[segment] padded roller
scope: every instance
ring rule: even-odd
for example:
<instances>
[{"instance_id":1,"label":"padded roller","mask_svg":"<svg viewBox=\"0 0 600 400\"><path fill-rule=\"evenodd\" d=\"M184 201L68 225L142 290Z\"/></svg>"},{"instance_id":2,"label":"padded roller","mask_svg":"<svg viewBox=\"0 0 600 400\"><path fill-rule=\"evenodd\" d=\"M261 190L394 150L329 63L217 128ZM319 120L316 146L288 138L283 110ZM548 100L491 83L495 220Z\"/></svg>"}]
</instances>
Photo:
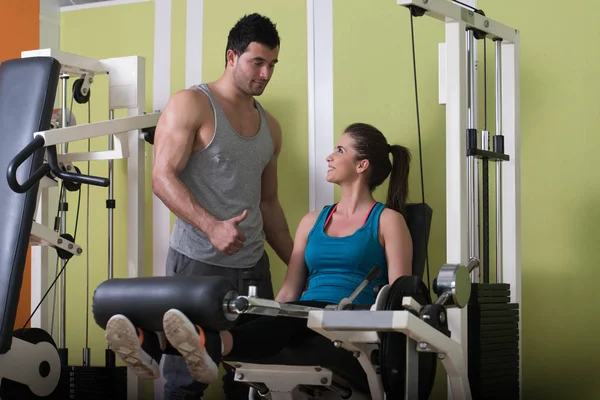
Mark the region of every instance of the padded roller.
<instances>
[{"instance_id":1,"label":"padded roller","mask_svg":"<svg viewBox=\"0 0 600 400\"><path fill-rule=\"evenodd\" d=\"M218 330L229 329L234 325L237 314L231 314L225 315L223 308L224 300L230 296L237 296L234 286L225 278L217 276L187 277L168 276L170 277L150 277L115 279L108 280L99 285L94 292L92 309L95 321L104 330L108 321L113 315L120 314L124 315L132 321L135 325L151 331L163 331L162 322L164 313L172 308L178 309L188 316L192 322L210 330Z\"/></svg>"}]
</instances>

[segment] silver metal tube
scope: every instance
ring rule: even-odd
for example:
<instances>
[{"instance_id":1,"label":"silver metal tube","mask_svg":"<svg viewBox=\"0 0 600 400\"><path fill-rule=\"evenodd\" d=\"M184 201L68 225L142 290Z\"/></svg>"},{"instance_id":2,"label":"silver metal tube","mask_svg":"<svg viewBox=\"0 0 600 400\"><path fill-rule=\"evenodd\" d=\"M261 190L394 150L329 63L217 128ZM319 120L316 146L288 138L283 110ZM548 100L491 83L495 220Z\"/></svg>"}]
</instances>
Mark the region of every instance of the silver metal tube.
<instances>
[{"instance_id":1,"label":"silver metal tube","mask_svg":"<svg viewBox=\"0 0 600 400\"><path fill-rule=\"evenodd\" d=\"M502 241L503 237L502 220L502 162L496 162L496 209L496 247L496 283L503 283L503 250Z\"/></svg>"},{"instance_id":2,"label":"silver metal tube","mask_svg":"<svg viewBox=\"0 0 600 400\"><path fill-rule=\"evenodd\" d=\"M285 316L301 318L308 318L309 311L316 310L322 311L322 308L304 306L282 303L272 300L243 296L239 296L234 299L227 301L224 305L224 313L252 314L276 316Z\"/></svg>"},{"instance_id":3,"label":"silver metal tube","mask_svg":"<svg viewBox=\"0 0 600 400\"><path fill-rule=\"evenodd\" d=\"M480 265L480 261L478 259L472 258L467 265L466 269L467 267L468 272L471 272Z\"/></svg>"},{"instance_id":4,"label":"silver metal tube","mask_svg":"<svg viewBox=\"0 0 600 400\"><path fill-rule=\"evenodd\" d=\"M90 348L86 347L83 350L83 366L90 366L91 364L91 357Z\"/></svg>"},{"instance_id":5,"label":"silver metal tube","mask_svg":"<svg viewBox=\"0 0 600 400\"><path fill-rule=\"evenodd\" d=\"M468 230L469 257L479 259L479 178L477 159L476 157L470 157L467 164L467 174ZM467 71L468 129L477 129L475 121L477 113L476 94L476 76L474 46L474 33L471 29L466 32L467 38ZM471 274L471 282L480 282L480 276L479 269L475 269Z\"/></svg>"},{"instance_id":6,"label":"silver metal tube","mask_svg":"<svg viewBox=\"0 0 600 400\"><path fill-rule=\"evenodd\" d=\"M112 279L114 275L114 208L110 207L108 209L108 278ZM113 202L114 198L114 159L108 159L108 169L109 189L108 199ZM109 137L109 150L114 150L114 135L110 134ZM114 120L114 110L110 108L109 115L109 119Z\"/></svg>"},{"instance_id":7,"label":"silver metal tube","mask_svg":"<svg viewBox=\"0 0 600 400\"><path fill-rule=\"evenodd\" d=\"M495 42L495 62L496 78L495 82L496 86L495 90L496 98L496 135L502 135L502 71L501 62L502 58L501 43L503 43L499 40Z\"/></svg>"},{"instance_id":8,"label":"silver metal tube","mask_svg":"<svg viewBox=\"0 0 600 400\"><path fill-rule=\"evenodd\" d=\"M475 122L476 110L475 91L476 73L475 68L474 45L474 34L472 30L467 30L467 55L468 59L467 64L467 80L468 90L467 94L468 102L468 128L472 129L476 129Z\"/></svg>"},{"instance_id":9,"label":"silver metal tube","mask_svg":"<svg viewBox=\"0 0 600 400\"><path fill-rule=\"evenodd\" d=\"M498 161L496 164L496 283L503 283L503 234L502 225L503 221L502 204L502 162ZM495 44L496 84L495 92L496 94L496 135L502 135L502 60L501 41L497 40Z\"/></svg>"},{"instance_id":10,"label":"silver metal tube","mask_svg":"<svg viewBox=\"0 0 600 400\"><path fill-rule=\"evenodd\" d=\"M60 305L61 306L60 319L60 344L59 348L66 349L66 291L67 287L66 276L67 275L65 265L68 260L61 260L61 265L62 269L61 280ZM66 75L61 75L62 85L62 108L61 112L62 118L62 129L68 126L67 112L67 82L70 76ZM60 234L66 233L66 211L61 209L60 228ZM61 201L65 203L67 201L66 197L67 193L64 184L62 186ZM64 154L68 152L68 144L64 142L61 146L61 152Z\"/></svg>"}]
</instances>

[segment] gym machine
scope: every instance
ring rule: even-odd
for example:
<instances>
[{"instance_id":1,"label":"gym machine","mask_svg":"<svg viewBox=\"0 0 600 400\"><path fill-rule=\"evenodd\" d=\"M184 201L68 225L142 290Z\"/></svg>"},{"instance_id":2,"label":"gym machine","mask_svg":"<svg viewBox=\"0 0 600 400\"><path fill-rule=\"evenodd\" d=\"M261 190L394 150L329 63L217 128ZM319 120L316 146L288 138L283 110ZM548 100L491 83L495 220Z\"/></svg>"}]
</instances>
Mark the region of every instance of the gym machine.
<instances>
[{"instance_id":1,"label":"gym machine","mask_svg":"<svg viewBox=\"0 0 600 400\"><path fill-rule=\"evenodd\" d=\"M0 63L0 135L5 136L1 161L6 173L1 193L13 217L5 221L5 254L1 270L10 277L1 288L7 300L2 318L0 365L0 395L3 399L22 398L127 398L127 392L137 393L137 379L123 367L116 367L114 353L106 349L105 367L92 367L87 339L80 365L69 365L69 356L66 344L66 267L71 257L85 254L83 247L77 243L76 232L67 232L66 215L67 208L66 191L81 191L82 184L106 187L108 196L106 203L109 220L108 244L109 260L107 278L112 279L114 271L114 160L127 158L128 182L128 235L129 277L140 276L143 262L145 142L153 143L153 135L160 113L145 114L145 60L140 57L126 57L98 60L55 50L41 49L22 53L22 58ZM73 101L90 106L91 85L98 75L107 75L109 99L109 114L106 121L76 125L72 110ZM31 245L32 282L32 313L24 327L13 332L25 260ZM54 321L46 297L60 279L59 340L55 341L51 327ZM108 160L108 178L84 175L74 163ZM91 151L89 139L107 136L107 150ZM68 152L68 143L88 139L88 152ZM128 116L115 119L115 110L125 109ZM53 255L56 251L56 274L50 275ZM62 104L58 109L53 106L60 99ZM67 82L73 78L71 89ZM32 328L24 328L30 321ZM71 107L67 102L70 93ZM58 204L52 204L58 196Z\"/></svg>"},{"instance_id":2,"label":"gym machine","mask_svg":"<svg viewBox=\"0 0 600 400\"><path fill-rule=\"evenodd\" d=\"M27 55L25 58L0 65L0 115L12 116L3 119L0 134L11 135L2 151L8 178L1 188L2 200L15 210L4 224L7 233L2 270L8 278L1 288L7 300L0 330L0 373L2 377L3 398L12 398L6 388L19 384L40 398L55 390L58 384L57 365L64 364L65 351L59 352L51 337L40 329L12 333L19 288L29 238L73 255L81 255L80 248L63 233L39 232L44 229L33 224L39 190L61 178L64 183L110 185L111 179L84 176L68 171L69 154L65 151L59 156L55 145L98 136L128 132L130 180L134 183L128 205L136 204L129 223L129 279L108 279L94 291L94 318L100 327L115 313L125 314L137 324L152 330L161 330L162 314L169 308L181 308L193 321L210 329L225 329L235 323L238 314L265 313L306 318L307 325L343 357L350 357L361 366L362 379L353 379L352 374L336 366L325 366L313 359L299 365L300 358L292 358L284 365L281 358L248 363L244 360L228 360L236 368L236 380L247 382L254 388L254 393L275 399L301 399L320 394L324 398L427 398L433 384L433 365L440 358L448 376L449 399L492 398L520 398L520 339L519 339L521 286L520 286L519 32L486 17L479 11L444 0L397 0L398 5L408 8L412 23L413 17L429 16L446 23L446 42L443 47L442 71L445 83L441 85L446 110L447 263L441 269L432 287L438 298L432 302L419 274L399 279L379 291L377 303L366 310L348 300L335 309L303 309L253 297L252 291L241 297L222 278L179 279L175 277L142 278L139 270L143 264L140 232L143 232L143 153L140 148L145 136L139 131L155 126L158 115L143 116L143 95L127 107L135 117L56 129L57 136L49 132L54 89L69 65L78 64L75 72L82 79L78 94L85 98L88 72L106 71L107 68L83 68L79 62L69 62L71 55L50 52ZM486 126L479 140L476 119L474 40L493 41L496 48L496 130L491 151ZM484 171L484 203L486 203L486 176L490 161L496 164L497 283L489 283L487 204L484 204L484 256L479 255L479 163ZM15 85L10 83L28 81L32 90L16 91ZM20 101L29 112L16 113L11 101ZM29 359L23 369L14 368L15 360ZM517 364L517 368L507 372L496 367ZM161 296L148 296L153 288L161 288ZM139 80L133 91L143 93L143 84ZM136 64L136 72L144 71Z\"/></svg>"},{"instance_id":3,"label":"gym machine","mask_svg":"<svg viewBox=\"0 0 600 400\"><path fill-rule=\"evenodd\" d=\"M247 295L239 295L224 278L212 277L164 277L112 280L100 284L94 293L94 319L103 329L111 315L124 313L136 326L155 331L162 331L162 315L170 308L179 309L195 323L209 330L224 330L233 326L239 313L304 318L308 327L320 334L313 339L264 360L223 360L235 369L235 380L251 385L250 397L277 400L338 399L428 399L433 385L436 361L440 359L448 378L448 399L519 399L521 389L519 319L521 295L520 266L519 32L486 17L482 11L443 0L397 0L397 4L409 9L412 30L414 18L429 16L445 23L446 37L441 59L443 82L440 87L446 108L447 238L447 263L441 267L432 287L437 299L432 302L422 279L422 261L413 260L413 276L400 278L379 290L374 306L352 304L355 293L335 307L316 309L258 298L251 284ZM475 93L475 40L492 40L496 48L496 133L492 139L486 125L479 140L476 118L478 111ZM496 165L497 280L490 283L489 242L489 162ZM427 217L409 227L417 259L426 253L428 234L420 235L414 227L429 231ZM483 180L483 258L479 251L481 239L479 193L480 176ZM357 292L370 281L368 276ZM422 214L412 211L409 218ZM481 162L483 177L478 174Z\"/></svg>"}]
</instances>

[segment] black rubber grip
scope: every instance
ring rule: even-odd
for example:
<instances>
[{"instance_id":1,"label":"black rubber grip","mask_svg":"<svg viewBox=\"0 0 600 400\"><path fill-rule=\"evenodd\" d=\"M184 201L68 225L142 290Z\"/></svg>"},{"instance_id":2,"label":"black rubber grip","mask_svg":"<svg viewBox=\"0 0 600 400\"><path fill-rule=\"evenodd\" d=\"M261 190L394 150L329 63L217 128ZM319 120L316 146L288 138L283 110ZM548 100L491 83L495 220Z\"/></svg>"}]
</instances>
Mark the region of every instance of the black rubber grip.
<instances>
[{"instance_id":1,"label":"black rubber grip","mask_svg":"<svg viewBox=\"0 0 600 400\"><path fill-rule=\"evenodd\" d=\"M375 280L380 273L381 272L381 268L377 266L374 266L368 274L366 278L365 278L369 283Z\"/></svg>"}]
</instances>

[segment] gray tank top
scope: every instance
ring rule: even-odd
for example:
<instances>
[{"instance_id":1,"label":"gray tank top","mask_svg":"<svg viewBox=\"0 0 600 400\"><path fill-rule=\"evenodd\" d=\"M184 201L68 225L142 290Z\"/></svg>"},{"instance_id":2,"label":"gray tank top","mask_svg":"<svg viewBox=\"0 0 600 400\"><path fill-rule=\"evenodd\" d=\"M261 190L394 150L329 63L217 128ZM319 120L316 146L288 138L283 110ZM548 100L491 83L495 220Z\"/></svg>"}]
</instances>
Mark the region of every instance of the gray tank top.
<instances>
[{"instance_id":1,"label":"gray tank top","mask_svg":"<svg viewBox=\"0 0 600 400\"><path fill-rule=\"evenodd\" d=\"M185 168L179 177L192 192L199 204L219 220L225 220L241 214L245 208L249 211L247 217L238 227L246 236L244 247L235 255L227 255L214 248L206 234L176 217L170 243L172 248L193 259L212 265L235 268L246 268L254 266L264 253L264 242L263 221L260 209L262 172L274 154L274 148L265 111L255 99L255 104L260 116L260 127L256 135L247 138L239 135L231 126L225 114L205 84L195 86L206 94L213 108L215 121L214 138L205 149L192 154Z\"/></svg>"}]
</instances>

